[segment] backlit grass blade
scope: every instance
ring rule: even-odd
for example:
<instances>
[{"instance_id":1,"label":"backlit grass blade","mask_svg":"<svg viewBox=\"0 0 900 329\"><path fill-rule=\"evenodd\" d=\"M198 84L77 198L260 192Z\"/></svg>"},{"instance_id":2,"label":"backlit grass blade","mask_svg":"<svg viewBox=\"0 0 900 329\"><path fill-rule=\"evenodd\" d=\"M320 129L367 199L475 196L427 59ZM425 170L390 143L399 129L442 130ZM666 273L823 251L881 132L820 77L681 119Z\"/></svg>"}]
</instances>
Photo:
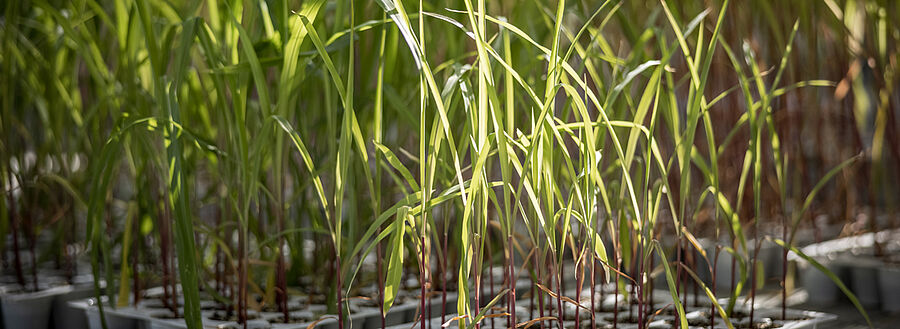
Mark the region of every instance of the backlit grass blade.
<instances>
[{"instance_id":1,"label":"backlit grass blade","mask_svg":"<svg viewBox=\"0 0 900 329\"><path fill-rule=\"evenodd\" d=\"M290 27L291 34L285 47L281 74L279 80L279 86L278 93L279 99L276 112L279 116L285 116L291 104L288 100L292 99L291 94L298 85L301 77L297 76L301 69L299 62L300 51L308 33L304 25L298 16L291 15L289 20L291 24L283 24ZM314 21L325 0L305 1L300 14Z\"/></svg>"},{"instance_id":2,"label":"backlit grass blade","mask_svg":"<svg viewBox=\"0 0 900 329\"><path fill-rule=\"evenodd\" d=\"M619 158L624 159L624 152L616 135L605 112L602 108L601 103L594 93L588 87L586 82L582 79L579 76L569 64L565 62L560 62L559 65L568 75L572 79L578 84L596 107L601 109L598 121L606 125L613 138L612 139L615 151ZM509 70L524 89L530 93L537 104L542 104L542 113L537 117L539 125L544 122L547 112L550 108L550 102L545 103L539 100L533 92L529 85L525 83L511 67L503 62L503 59L489 48L486 50L500 63ZM486 15L486 19L506 28L513 32L539 49L546 55L550 56L552 51L538 43L520 29L508 23ZM640 217L635 190L629 174L623 174L633 209L638 213L636 217Z\"/></svg>"},{"instance_id":3,"label":"backlit grass blade","mask_svg":"<svg viewBox=\"0 0 900 329\"><path fill-rule=\"evenodd\" d=\"M384 295L383 314L387 314L394 302L400 289L401 276L405 251L404 246L405 223L409 216L409 207L403 205L397 212L392 228L390 240L387 246L388 254L387 273L384 285Z\"/></svg>"},{"instance_id":4,"label":"backlit grass blade","mask_svg":"<svg viewBox=\"0 0 900 329\"><path fill-rule=\"evenodd\" d=\"M695 282L702 290L707 296L708 299L713 305L721 317L725 322L726 326L730 329L734 329L734 325L732 324L731 320L728 316L728 314L724 308L722 308L713 292L709 289L703 281L698 277L695 272L683 264L678 265L682 266L684 271L690 275L695 281ZM699 298L696 295L695 298Z\"/></svg>"},{"instance_id":5,"label":"backlit grass blade","mask_svg":"<svg viewBox=\"0 0 900 329\"><path fill-rule=\"evenodd\" d=\"M654 240L653 243L654 248L659 255L665 271L666 278L668 289L670 293L678 315L679 324L682 329L688 329L688 324L687 319L685 316L685 311L678 294L676 290L676 286L675 279L670 268L668 258L666 257L662 247L659 242Z\"/></svg>"},{"instance_id":6,"label":"backlit grass blade","mask_svg":"<svg viewBox=\"0 0 900 329\"><path fill-rule=\"evenodd\" d=\"M418 68L422 68L422 56L419 51L419 47L416 38L411 29L409 20L400 0L377 0L376 2L380 5L386 14L389 15L396 25L403 36L404 39Z\"/></svg>"},{"instance_id":7,"label":"backlit grass blade","mask_svg":"<svg viewBox=\"0 0 900 329\"><path fill-rule=\"evenodd\" d=\"M379 143L375 142L375 146L377 150L383 154L385 158L392 167L399 172L409 186L415 191L419 191L419 186L414 178L407 168L406 168L392 151L383 145Z\"/></svg>"},{"instance_id":8,"label":"backlit grass blade","mask_svg":"<svg viewBox=\"0 0 900 329\"><path fill-rule=\"evenodd\" d=\"M312 177L317 196L324 213L326 217L330 217L328 198L326 196L324 188L311 156L303 140L286 119L278 116L272 116L271 119L275 121L279 128L285 132L291 140L304 163L308 171ZM334 228L331 228L331 219L325 221L329 224L329 229L332 233Z\"/></svg>"}]
</instances>

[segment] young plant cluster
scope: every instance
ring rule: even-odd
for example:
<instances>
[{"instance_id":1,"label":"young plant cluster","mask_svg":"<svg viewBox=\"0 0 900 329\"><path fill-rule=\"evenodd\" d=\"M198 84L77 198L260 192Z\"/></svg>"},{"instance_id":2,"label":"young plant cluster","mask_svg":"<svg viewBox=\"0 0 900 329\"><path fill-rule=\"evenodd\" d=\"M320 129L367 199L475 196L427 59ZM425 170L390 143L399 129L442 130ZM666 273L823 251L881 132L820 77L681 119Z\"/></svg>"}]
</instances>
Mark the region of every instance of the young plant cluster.
<instances>
[{"instance_id":1,"label":"young plant cluster","mask_svg":"<svg viewBox=\"0 0 900 329\"><path fill-rule=\"evenodd\" d=\"M276 310L289 322L293 305L323 304L342 328L359 298L374 303L384 317L399 303L417 302L422 329L433 316L460 327L537 325L563 328L567 305L574 305L575 323L593 319L604 294L614 294L616 317L620 301L641 329L663 308L675 309L672 326L688 328L688 294L707 298L711 323L730 320L747 299L752 324L755 296L765 282L758 260L763 244L781 245L780 293L788 298L788 250L798 254L797 232L850 221L873 231L895 224L878 219L895 211L900 150L895 113L900 100L897 83L900 6L891 1L826 0L789 3L758 1L515 1L511 0L377 1L26 0L5 2L0 20L0 94L2 99L0 169L4 271L26 290L37 290L43 273L56 269L69 280L81 271L91 273L101 310L139 304L147 287L162 287L161 303L191 328L202 327L201 302L210 301L240 324L249 321L253 311ZM654 288L668 290L668 305L654 304ZM730 277L718 276L719 262L730 262ZM432 297L440 303L440 314L431 313Z\"/></svg>"}]
</instances>

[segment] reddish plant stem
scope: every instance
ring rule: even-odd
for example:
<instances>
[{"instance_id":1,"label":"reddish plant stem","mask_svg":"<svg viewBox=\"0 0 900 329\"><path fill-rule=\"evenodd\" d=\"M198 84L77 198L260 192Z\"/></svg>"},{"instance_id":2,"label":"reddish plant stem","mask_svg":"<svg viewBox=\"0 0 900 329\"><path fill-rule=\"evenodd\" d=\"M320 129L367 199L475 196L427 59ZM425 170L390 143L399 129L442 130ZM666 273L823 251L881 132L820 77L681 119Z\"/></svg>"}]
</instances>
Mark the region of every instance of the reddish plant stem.
<instances>
[{"instance_id":1,"label":"reddish plant stem","mask_svg":"<svg viewBox=\"0 0 900 329\"><path fill-rule=\"evenodd\" d=\"M682 291L682 305L687 307L689 294L687 293L688 283L689 279L687 274L682 276L680 284L682 285L680 291ZM686 245L686 241L682 238L679 242L681 245L681 252L684 258L682 262L679 263L680 266L690 266L690 259L687 254L689 249Z\"/></svg>"},{"instance_id":2,"label":"reddish plant stem","mask_svg":"<svg viewBox=\"0 0 900 329\"><path fill-rule=\"evenodd\" d=\"M482 269L481 264L476 263L475 266L475 297L474 295L475 305L474 314L479 314L481 310L481 296L482 286L481 288ZM474 324L475 329L480 329L481 327L479 323ZM477 254L481 254L481 250L479 250Z\"/></svg>"},{"instance_id":3,"label":"reddish plant stem","mask_svg":"<svg viewBox=\"0 0 900 329\"><path fill-rule=\"evenodd\" d=\"M424 274L425 290L425 294L424 294L426 302L425 314L427 314L426 320L432 318L431 296L432 282L432 271L430 271L430 267L427 263L427 254L423 255L426 259L422 265ZM424 246L425 239L423 236L422 239L423 250L425 249ZM428 328L431 329L431 322L427 321Z\"/></svg>"},{"instance_id":4,"label":"reddish plant stem","mask_svg":"<svg viewBox=\"0 0 900 329\"><path fill-rule=\"evenodd\" d=\"M546 282L548 290L552 292L554 290L555 280L554 276L553 269L548 267L546 275L542 281ZM559 308L554 308L552 305L553 301L548 295L547 306L549 309L549 316L553 318L555 314L557 318L561 318L562 317L555 312L559 312ZM545 265L550 263L545 255L544 259ZM541 294L543 295L544 293L542 290ZM552 324L548 325L552 327Z\"/></svg>"},{"instance_id":5,"label":"reddish plant stem","mask_svg":"<svg viewBox=\"0 0 900 329\"><path fill-rule=\"evenodd\" d=\"M222 252L220 247L216 251L214 265L214 287L216 292L222 295L224 291L222 262ZM221 217L217 215L215 223L217 230L221 225Z\"/></svg>"},{"instance_id":6,"label":"reddish plant stem","mask_svg":"<svg viewBox=\"0 0 900 329\"><path fill-rule=\"evenodd\" d=\"M532 265L533 266L539 283L543 283L543 270L538 263L539 259L540 259L536 253L534 255L535 260ZM543 291L537 294L540 318L544 318L544 308ZM540 328L544 329L544 321L540 321ZM534 283L532 286L532 295L535 295Z\"/></svg>"},{"instance_id":7,"label":"reddish plant stem","mask_svg":"<svg viewBox=\"0 0 900 329\"><path fill-rule=\"evenodd\" d=\"M442 287L442 299L441 318L442 323L445 323L446 319L447 291L447 285L446 276L448 260L447 261L448 252L447 254L448 242L448 230L445 224L443 235L443 246L442 251L443 255L442 262L441 281Z\"/></svg>"},{"instance_id":8,"label":"reddish plant stem","mask_svg":"<svg viewBox=\"0 0 900 329\"><path fill-rule=\"evenodd\" d=\"M516 320L516 308L515 304L516 300L516 292L517 278L515 274L515 264L512 243L512 235L508 233L507 240L507 254L508 272L509 294L508 298L509 304L509 323L508 328L515 328L517 323Z\"/></svg>"},{"instance_id":9,"label":"reddish plant stem","mask_svg":"<svg viewBox=\"0 0 900 329\"><path fill-rule=\"evenodd\" d=\"M559 267L564 265L557 263L555 255L551 255L551 268L552 275L556 278L557 282L556 289L557 296L556 301L557 299L558 318L559 328L564 328L563 323L565 316L565 310L562 304L562 282L561 278L562 276Z\"/></svg>"},{"instance_id":10,"label":"reddish plant stem","mask_svg":"<svg viewBox=\"0 0 900 329\"><path fill-rule=\"evenodd\" d=\"M385 293L384 280L383 262L384 252L382 249L380 242L376 246L376 259L377 275L378 301L380 310L381 324L381 328L384 329L386 328L386 315L384 311L384 297ZM379 235L381 230L379 228Z\"/></svg>"},{"instance_id":11,"label":"reddish plant stem","mask_svg":"<svg viewBox=\"0 0 900 329\"><path fill-rule=\"evenodd\" d=\"M782 320L786 320L786 303L787 291L786 280L788 268L787 257L788 249L782 249L782 275L781 279L782 293L781 314ZM783 236L783 241L790 243L792 242L787 240L787 224L785 223L783 217L783 226L782 230Z\"/></svg>"},{"instance_id":12,"label":"reddish plant stem","mask_svg":"<svg viewBox=\"0 0 900 329\"><path fill-rule=\"evenodd\" d=\"M645 326L644 321L644 302L643 298L644 290L644 282L643 278L644 268L643 254L644 252L643 244L638 245L638 256L636 259L640 261L638 266L639 268L637 274L638 281L636 285L637 287L637 298L638 306L637 304L638 312L637 313L639 328L643 329Z\"/></svg>"},{"instance_id":13,"label":"reddish plant stem","mask_svg":"<svg viewBox=\"0 0 900 329\"><path fill-rule=\"evenodd\" d=\"M581 293L583 280L583 276L579 276L579 274L583 268L580 264L583 264L583 260L584 252L580 255L578 264L575 265L575 274L574 272L576 283L576 290L575 294L576 294L575 300L579 303L581 302ZM580 308L576 304L575 311L575 318L576 328L580 328Z\"/></svg>"},{"instance_id":14,"label":"reddish plant stem","mask_svg":"<svg viewBox=\"0 0 900 329\"><path fill-rule=\"evenodd\" d=\"M238 322L246 329L247 327L247 279L248 264L246 254L246 243L243 231L242 232L238 234L239 240L238 242L239 258L238 298Z\"/></svg>"},{"instance_id":15,"label":"reddish plant stem","mask_svg":"<svg viewBox=\"0 0 900 329\"><path fill-rule=\"evenodd\" d=\"M633 304L632 301L626 301L628 308L628 315L629 319L634 317L633 311L634 313L634 306L633 308L631 304ZM637 295L636 289L637 283L633 283L635 284L630 285L630 296L632 296L636 297ZM636 272L635 267L637 266L637 262L633 262L632 267L630 272L631 276L636 278L635 274ZM638 256L636 254L636 253L634 255ZM637 259L636 257L635 260Z\"/></svg>"},{"instance_id":16,"label":"reddish plant stem","mask_svg":"<svg viewBox=\"0 0 900 329\"><path fill-rule=\"evenodd\" d=\"M286 269L285 262L281 247L276 249L279 253L276 264L276 302L279 308L282 312L284 323L290 323L290 314L287 303L286 274Z\"/></svg>"},{"instance_id":17,"label":"reddish plant stem","mask_svg":"<svg viewBox=\"0 0 900 329\"><path fill-rule=\"evenodd\" d=\"M558 306L560 309L560 315L561 319L566 319L566 310L563 306L561 299L565 290L566 283L564 274L565 270L565 264L561 261L555 268L556 277L558 281L557 289L558 295L557 297L558 301Z\"/></svg>"},{"instance_id":18,"label":"reddish plant stem","mask_svg":"<svg viewBox=\"0 0 900 329\"><path fill-rule=\"evenodd\" d=\"M489 288L490 298L493 298L495 294L494 288L493 257L492 247L491 247L490 243L486 243L488 251L488 258ZM494 318L490 318L490 323L491 329L495 328Z\"/></svg>"},{"instance_id":19,"label":"reddish plant stem","mask_svg":"<svg viewBox=\"0 0 900 329\"><path fill-rule=\"evenodd\" d=\"M604 296L604 288L607 283L609 282L603 283L602 280L600 286L599 284L598 295L598 299L601 303L600 306L601 311L603 307L602 303ZM599 274L604 274L604 277L608 270L601 265Z\"/></svg>"},{"instance_id":20,"label":"reddish plant stem","mask_svg":"<svg viewBox=\"0 0 900 329\"><path fill-rule=\"evenodd\" d=\"M223 285L224 289L227 289L227 294L226 296L230 302L227 306L226 311L226 316L231 317L235 311L235 295L237 280L235 280L234 263L226 262L227 258L224 258L224 252L222 252L223 256L223 266L222 271ZM224 239L224 250L233 250L232 246L233 240L232 238ZM225 236L227 237L233 237L234 230L229 227L224 228ZM228 207L226 207L227 217L230 218L231 212ZM240 262L236 265L240 266Z\"/></svg>"},{"instance_id":21,"label":"reddish plant stem","mask_svg":"<svg viewBox=\"0 0 900 329\"><path fill-rule=\"evenodd\" d=\"M512 281L509 270L509 260L508 251L507 245L503 244L503 259L504 257L502 268L503 274L503 279L500 286L510 287L510 284ZM506 310L509 315L506 319L507 324L505 328L513 328L509 325L512 323L511 318L513 314L510 310L511 302L509 296L509 290L506 295L501 299L505 304ZM507 241L503 241L504 243Z\"/></svg>"},{"instance_id":22,"label":"reddish plant stem","mask_svg":"<svg viewBox=\"0 0 900 329\"><path fill-rule=\"evenodd\" d=\"M654 298L654 293L655 285L654 287L654 282L652 279L647 281L649 286L648 291L648 300L650 304L651 308L652 307L655 299ZM649 259L649 265L648 269L652 271L655 265L654 258L652 257L648 257ZM653 311L652 309L648 309L648 314ZM652 253L652 250L649 252Z\"/></svg>"},{"instance_id":23,"label":"reddish plant stem","mask_svg":"<svg viewBox=\"0 0 900 329\"><path fill-rule=\"evenodd\" d=\"M676 286L677 294L677 298L680 300L683 294L683 289L678 288L683 288L682 271L682 240L680 235L676 241L676 265L677 263L676 277L674 283ZM675 315L675 322L680 321L680 317L677 312Z\"/></svg>"},{"instance_id":24,"label":"reddish plant stem","mask_svg":"<svg viewBox=\"0 0 900 329\"><path fill-rule=\"evenodd\" d=\"M243 259L246 257L241 256L239 269L238 288L238 307L237 311L238 315L238 322L243 325L243 329L247 329L247 286L246 288L247 280L247 263ZM241 255L244 252L243 243L238 243L241 245L239 248ZM239 241L243 241L242 237Z\"/></svg>"},{"instance_id":25,"label":"reddish plant stem","mask_svg":"<svg viewBox=\"0 0 900 329\"><path fill-rule=\"evenodd\" d=\"M735 290L736 280L735 276L736 266L736 255L732 255L731 260L730 284L730 291L734 291ZM736 242L733 238L732 242L732 246L733 250L737 250L736 247ZM738 296L736 296L732 298L736 298ZM729 317L732 314L728 314Z\"/></svg>"},{"instance_id":26,"label":"reddish plant stem","mask_svg":"<svg viewBox=\"0 0 900 329\"><path fill-rule=\"evenodd\" d=\"M750 309L749 322L752 326L754 320L755 306L755 301L757 286L757 263L760 246L758 236L755 240L754 254L752 259L750 268L752 272L750 277L752 278L750 296L751 300L750 304L751 308Z\"/></svg>"},{"instance_id":27,"label":"reddish plant stem","mask_svg":"<svg viewBox=\"0 0 900 329\"><path fill-rule=\"evenodd\" d=\"M596 304L596 293L595 289L596 285L595 279L596 281L595 271L596 263L596 259L593 258L592 254L590 258L591 259L590 274L590 284L591 306L591 310L590 314L591 318L591 329L596 329L596 319L595 315L597 311Z\"/></svg>"},{"instance_id":28,"label":"reddish plant stem","mask_svg":"<svg viewBox=\"0 0 900 329\"><path fill-rule=\"evenodd\" d=\"M717 282L717 266L719 255L719 247L717 243L716 245L713 264L711 268L711 277L712 275L711 286L716 290ZM713 303L710 307L710 324L714 324L716 317L716 311L715 306Z\"/></svg>"},{"instance_id":29,"label":"reddish plant stem","mask_svg":"<svg viewBox=\"0 0 900 329\"><path fill-rule=\"evenodd\" d=\"M546 284L548 291L553 291L553 287L557 281L553 277L553 269L549 267L550 262L545 255L544 258L544 266L547 266L547 271L540 275L544 278L541 278L541 283ZM560 316L555 313L559 311L559 308L553 307L553 301L551 297L547 295L547 306L548 312L547 316L551 317L556 316ZM540 293L542 297L545 292L541 289L538 293ZM551 325L549 320L547 326L552 328L553 324Z\"/></svg>"},{"instance_id":30,"label":"reddish plant stem","mask_svg":"<svg viewBox=\"0 0 900 329\"><path fill-rule=\"evenodd\" d=\"M425 255L425 239L423 234L420 238L420 245L422 250L420 254L420 259L419 263L420 273L419 277L420 279L420 288L421 292L420 301L420 307L421 329L425 329L426 323L426 290L425 263L426 256Z\"/></svg>"},{"instance_id":31,"label":"reddish plant stem","mask_svg":"<svg viewBox=\"0 0 900 329\"><path fill-rule=\"evenodd\" d=\"M619 302L618 295L618 290L619 276L616 272L615 277L613 290L614 292L614 296L613 319L613 329L617 329L618 317L618 306ZM617 258L616 263L618 269L619 267L619 263ZM615 257L618 258L618 256Z\"/></svg>"},{"instance_id":32,"label":"reddish plant stem","mask_svg":"<svg viewBox=\"0 0 900 329\"><path fill-rule=\"evenodd\" d=\"M532 318L534 315L534 306L536 301L535 298L535 286L536 282L532 276L531 278L529 278L531 282L530 288L529 299L529 312L527 317Z\"/></svg>"},{"instance_id":33,"label":"reddish plant stem","mask_svg":"<svg viewBox=\"0 0 900 329\"><path fill-rule=\"evenodd\" d=\"M276 263L276 302L282 313L284 323L290 323L290 313L288 309L288 300L286 276L286 266L284 256L284 248L285 240L283 234L278 237L278 247L275 249L278 253ZM273 208L276 219L279 232L285 232L284 207L284 203L283 199L284 191L284 180L282 179L277 183L278 194ZM284 162L280 158L278 162Z\"/></svg>"},{"instance_id":34,"label":"reddish plant stem","mask_svg":"<svg viewBox=\"0 0 900 329\"><path fill-rule=\"evenodd\" d=\"M227 287L227 298L232 302L227 306L227 310L226 314L230 317L236 313L236 305L235 301L237 297L236 294L236 290L237 280L235 280L235 275L234 268L226 268L225 277L225 283Z\"/></svg>"},{"instance_id":35,"label":"reddish plant stem","mask_svg":"<svg viewBox=\"0 0 900 329\"><path fill-rule=\"evenodd\" d=\"M338 327L339 329L343 329L344 327L342 292L341 258L340 255L339 246L335 246L334 250L335 252L335 264L336 288Z\"/></svg>"}]
</instances>

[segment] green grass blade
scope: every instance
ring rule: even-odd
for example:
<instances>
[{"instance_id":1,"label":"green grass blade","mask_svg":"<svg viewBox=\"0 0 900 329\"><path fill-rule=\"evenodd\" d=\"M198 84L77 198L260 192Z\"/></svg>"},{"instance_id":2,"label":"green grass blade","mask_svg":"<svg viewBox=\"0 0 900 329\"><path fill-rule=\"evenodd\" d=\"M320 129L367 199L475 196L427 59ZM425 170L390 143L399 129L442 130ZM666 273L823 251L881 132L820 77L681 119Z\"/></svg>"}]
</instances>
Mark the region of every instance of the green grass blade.
<instances>
[{"instance_id":1,"label":"green grass blade","mask_svg":"<svg viewBox=\"0 0 900 329\"><path fill-rule=\"evenodd\" d=\"M412 56L418 68L422 68L423 64L422 56L419 51L419 47L415 36L410 27L410 23L408 17L400 0L379 0L375 1L380 5L386 14L390 16L401 33L410 50Z\"/></svg>"},{"instance_id":2,"label":"green grass blade","mask_svg":"<svg viewBox=\"0 0 900 329\"><path fill-rule=\"evenodd\" d=\"M169 90L165 92L167 102L166 111L170 122L166 125L169 177L168 185L170 201L174 210L176 251L178 255L178 268L181 280L182 292L184 296L184 318L189 329L199 329L202 325L200 310L199 283L199 264L196 258L196 251L194 237L194 227L190 207L183 162L181 130L174 127L175 124L181 125L181 117L178 98L178 90L188 62L191 46L195 37L197 23L199 19L195 18L186 21L183 26L182 35L176 55L174 66L174 77Z\"/></svg>"},{"instance_id":3,"label":"green grass blade","mask_svg":"<svg viewBox=\"0 0 900 329\"><path fill-rule=\"evenodd\" d=\"M678 292L676 290L676 286L675 279L670 268L668 259L665 255L665 253L658 241L654 240L653 245L659 255L665 271L667 285L677 312L680 322L679 324L682 329L687 329L688 327L687 319L685 316L685 311L683 306L681 303Z\"/></svg>"},{"instance_id":4,"label":"green grass blade","mask_svg":"<svg viewBox=\"0 0 900 329\"><path fill-rule=\"evenodd\" d=\"M485 306L482 309L472 320L471 323L465 328L470 329L475 328L476 324L477 324L484 318L488 311L492 309L494 305L502 299L507 293L508 289L504 289L496 294L496 296Z\"/></svg>"},{"instance_id":5,"label":"green grass blade","mask_svg":"<svg viewBox=\"0 0 900 329\"><path fill-rule=\"evenodd\" d=\"M696 274L695 272L683 264L679 264L681 265L683 270L687 273L694 279L696 284L700 287L707 296L709 300L714 306L721 317L725 322L726 326L730 329L735 329L726 311L720 304L714 294Z\"/></svg>"},{"instance_id":6,"label":"green grass blade","mask_svg":"<svg viewBox=\"0 0 900 329\"><path fill-rule=\"evenodd\" d=\"M404 245L405 223L409 215L409 207L403 206L398 211L392 226L392 231L390 240L387 246L388 253L387 274L385 278L384 291L384 295L383 314L387 314L394 302L400 289L400 284L404 258Z\"/></svg>"},{"instance_id":7,"label":"green grass blade","mask_svg":"<svg viewBox=\"0 0 900 329\"><path fill-rule=\"evenodd\" d=\"M805 213L810 207L818 192L822 190L825 186L836 174L863 157L863 154L861 153L844 161L831 169L825 175L819 179L811 191L808 193L800 210L794 213L794 218L792 221L792 227L789 242L793 240L795 233L799 226L799 223Z\"/></svg>"},{"instance_id":8,"label":"green grass blade","mask_svg":"<svg viewBox=\"0 0 900 329\"><path fill-rule=\"evenodd\" d=\"M409 171L401 162L393 152L382 144L375 142L375 146L378 151L380 151L391 166L392 167L399 172L409 186L415 191L419 191L420 189L415 179Z\"/></svg>"},{"instance_id":9,"label":"green grass blade","mask_svg":"<svg viewBox=\"0 0 900 329\"><path fill-rule=\"evenodd\" d=\"M832 280L839 288L850 300L851 302L865 319L870 328L874 328L874 327L865 309L860 303L857 298L845 284L832 272L820 263L811 257L807 255L795 247L786 243L785 241L778 239L773 239L769 239L782 247L794 253L808 262Z\"/></svg>"}]
</instances>

